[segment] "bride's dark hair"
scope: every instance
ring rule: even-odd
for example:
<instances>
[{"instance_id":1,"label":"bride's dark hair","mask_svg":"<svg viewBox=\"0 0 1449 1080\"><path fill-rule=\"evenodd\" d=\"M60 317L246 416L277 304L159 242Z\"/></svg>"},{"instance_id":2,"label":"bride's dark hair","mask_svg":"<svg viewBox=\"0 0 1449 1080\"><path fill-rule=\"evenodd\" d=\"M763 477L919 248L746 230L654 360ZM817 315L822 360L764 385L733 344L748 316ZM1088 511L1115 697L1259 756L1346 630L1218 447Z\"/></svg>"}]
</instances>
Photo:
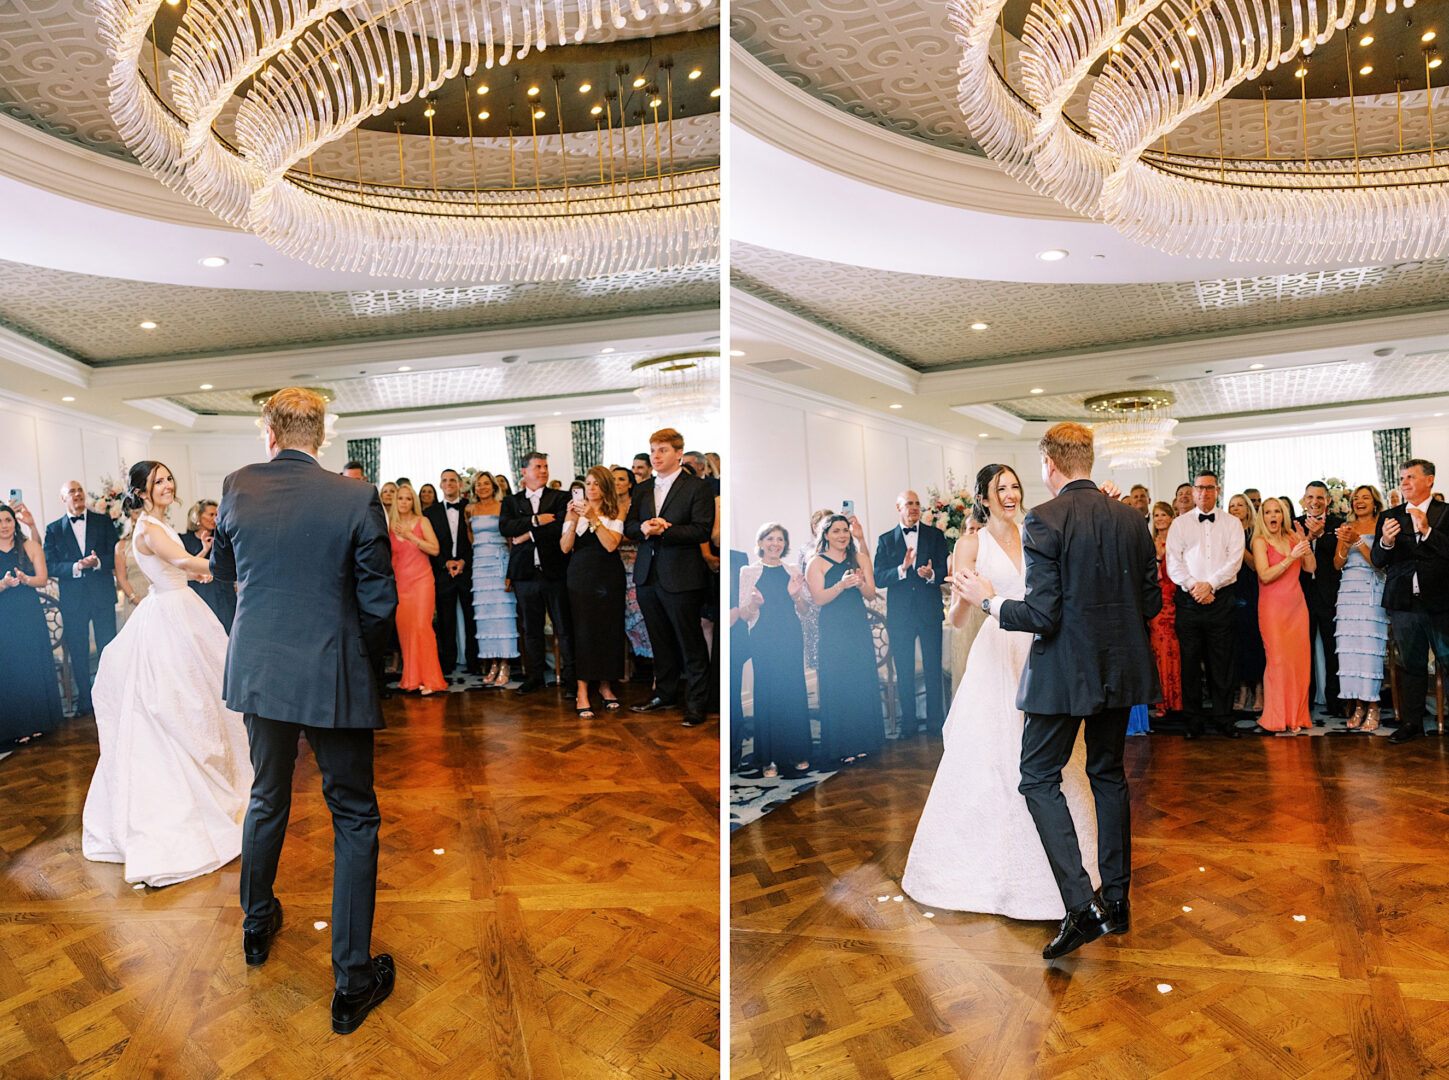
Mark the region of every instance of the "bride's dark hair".
<instances>
[{"instance_id":1,"label":"bride's dark hair","mask_svg":"<svg viewBox=\"0 0 1449 1080\"><path fill-rule=\"evenodd\" d=\"M994 479L1003 471L1011 473L1020 487L1020 477L1012 467L999 463L993 463L983 467L977 474L973 496L972 516L979 524L986 524L990 518L989 495Z\"/></svg>"},{"instance_id":2,"label":"bride's dark hair","mask_svg":"<svg viewBox=\"0 0 1449 1080\"><path fill-rule=\"evenodd\" d=\"M127 513L139 509L144 509L145 501L149 494L149 484L151 476L156 469L165 467L161 462L153 460L143 460L135 463L129 470L127 491L122 501L122 510Z\"/></svg>"}]
</instances>

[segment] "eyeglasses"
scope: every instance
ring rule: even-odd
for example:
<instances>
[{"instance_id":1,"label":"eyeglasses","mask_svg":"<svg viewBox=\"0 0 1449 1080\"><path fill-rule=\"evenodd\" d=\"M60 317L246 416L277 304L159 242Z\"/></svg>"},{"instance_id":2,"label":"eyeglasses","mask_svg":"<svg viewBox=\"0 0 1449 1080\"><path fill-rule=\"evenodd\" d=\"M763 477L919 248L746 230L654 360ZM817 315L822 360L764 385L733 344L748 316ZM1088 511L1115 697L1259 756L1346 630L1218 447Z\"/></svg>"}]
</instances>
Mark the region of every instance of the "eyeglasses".
<instances>
[{"instance_id":1,"label":"eyeglasses","mask_svg":"<svg viewBox=\"0 0 1449 1080\"><path fill-rule=\"evenodd\" d=\"M1194 485L1195 490L1204 491L1213 491L1217 490L1217 485Z\"/></svg>"}]
</instances>

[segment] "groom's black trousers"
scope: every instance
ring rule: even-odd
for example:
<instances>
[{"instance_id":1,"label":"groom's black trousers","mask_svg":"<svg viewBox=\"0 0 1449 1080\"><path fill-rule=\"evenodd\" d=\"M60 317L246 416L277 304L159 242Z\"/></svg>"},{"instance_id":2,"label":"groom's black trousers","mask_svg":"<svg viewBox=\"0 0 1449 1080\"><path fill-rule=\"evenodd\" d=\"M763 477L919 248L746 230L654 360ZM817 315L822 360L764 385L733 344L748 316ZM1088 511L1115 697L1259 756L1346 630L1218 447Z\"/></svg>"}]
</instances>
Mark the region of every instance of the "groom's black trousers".
<instances>
[{"instance_id":1,"label":"groom's black trousers","mask_svg":"<svg viewBox=\"0 0 1449 1080\"><path fill-rule=\"evenodd\" d=\"M353 994L370 987L373 973L370 950L375 901L380 813L373 785L374 732L370 729L335 729L296 725L245 713L254 778L243 830L240 893L245 930L264 931L277 905L273 888L291 807L293 771L298 754L298 737L305 734L322 774L324 797L332 815L334 834L334 870L332 916L332 954L336 990Z\"/></svg>"},{"instance_id":2,"label":"groom's black trousers","mask_svg":"<svg viewBox=\"0 0 1449 1080\"><path fill-rule=\"evenodd\" d=\"M1124 748L1130 708L1106 709L1088 718L1059 715L1027 714L1022 739L1020 794L1024 795L1067 910L1077 910L1093 898L1092 884L1083 864L1073 820L1061 788L1062 771L1070 759L1078 731L1085 719L1086 771L1095 801L1098 837L1097 858L1104 900L1127 898L1131 864L1129 795L1123 764Z\"/></svg>"}]
</instances>

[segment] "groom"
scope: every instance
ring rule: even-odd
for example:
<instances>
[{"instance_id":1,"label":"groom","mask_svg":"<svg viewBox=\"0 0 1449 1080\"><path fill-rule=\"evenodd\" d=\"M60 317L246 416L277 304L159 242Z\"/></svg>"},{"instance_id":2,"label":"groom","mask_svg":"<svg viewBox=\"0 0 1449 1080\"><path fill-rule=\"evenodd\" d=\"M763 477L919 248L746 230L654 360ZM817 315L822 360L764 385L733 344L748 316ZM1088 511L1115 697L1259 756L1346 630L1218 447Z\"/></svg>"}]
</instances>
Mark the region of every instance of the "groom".
<instances>
[{"instance_id":1,"label":"groom","mask_svg":"<svg viewBox=\"0 0 1449 1080\"><path fill-rule=\"evenodd\" d=\"M290 388L276 391L263 407L261 420L270 461L245 467L226 477L210 558L214 578L238 583L238 599L225 670L226 706L244 715L255 777L243 829L241 884L244 953L248 966L264 964L283 917L273 888L288 821L299 738L304 735L316 759L334 828L332 955L336 991L332 1001L332 1030L349 1035L392 990L396 973L390 955L369 956L375 902L380 814L373 784L374 730L384 727L370 660L380 655L397 602L386 521L374 487L321 468L316 458L324 438L325 400L310 389Z\"/></svg>"},{"instance_id":2,"label":"groom","mask_svg":"<svg viewBox=\"0 0 1449 1080\"><path fill-rule=\"evenodd\" d=\"M1056 959L1107 933L1125 934L1129 928L1130 835L1128 790L1122 761L1130 707L1162 700L1146 624L1162 608L1154 545L1135 509L1103 495L1089 479L1093 463L1093 432L1081 424L1066 422L1053 425L1039 442L1043 479L1055 498L1031 510L1022 529L1027 592L1022 602L997 598L989 581L966 569L953 576L953 585L970 603L978 603L1006 629L1036 635L1018 692L1017 707L1025 713L1019 790L1026 799L1067 911L1056 936L1043 950L1043 959ZM1084 720L1088 775L1097 813L1101 897L1095 897L1082 859L1069 809L1059 785Z\"/></svg>"}]
</instances>

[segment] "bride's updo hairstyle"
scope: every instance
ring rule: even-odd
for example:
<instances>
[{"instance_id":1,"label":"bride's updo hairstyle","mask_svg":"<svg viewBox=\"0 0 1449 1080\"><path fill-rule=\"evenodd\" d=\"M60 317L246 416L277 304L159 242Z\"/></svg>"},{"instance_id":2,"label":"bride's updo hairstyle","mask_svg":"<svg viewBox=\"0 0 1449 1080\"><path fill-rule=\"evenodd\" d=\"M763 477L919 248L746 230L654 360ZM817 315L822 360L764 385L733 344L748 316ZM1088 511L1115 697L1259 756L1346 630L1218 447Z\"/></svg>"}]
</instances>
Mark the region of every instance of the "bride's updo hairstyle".
<instances>
[{"instance_id":1,"label":"bride's updo hairstyle","mask_svg":"<svg viewBox=\"0 0 1449 1080\"><path fill-rule=\"evenodd\" d=\"M973 496L972 518L980 524L986 524L990 518L989 495L996 478L1001 472L1009 472L1020 486L1020 476L1009 466L997 462L983 467L977 474Z\"/></svg>"},{"instance_id":2,"label":"bride's updo hairstyle","mask_svg":"<svg viewBox=\"0 0 1449 1080\"><path fill-rule=\"evenodd\" d=\"M121 504L122 510L128 514L135 510L144 509L145 501L151 494L151 477L158 468L165 468L162 462L151 460L143 460L135 463L129 470L127 490Z\"/></svg>"}]
</instances>

